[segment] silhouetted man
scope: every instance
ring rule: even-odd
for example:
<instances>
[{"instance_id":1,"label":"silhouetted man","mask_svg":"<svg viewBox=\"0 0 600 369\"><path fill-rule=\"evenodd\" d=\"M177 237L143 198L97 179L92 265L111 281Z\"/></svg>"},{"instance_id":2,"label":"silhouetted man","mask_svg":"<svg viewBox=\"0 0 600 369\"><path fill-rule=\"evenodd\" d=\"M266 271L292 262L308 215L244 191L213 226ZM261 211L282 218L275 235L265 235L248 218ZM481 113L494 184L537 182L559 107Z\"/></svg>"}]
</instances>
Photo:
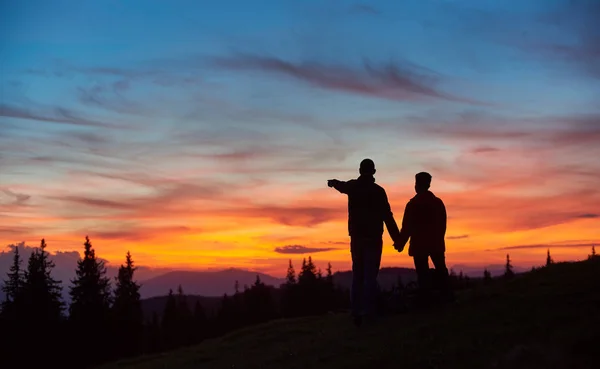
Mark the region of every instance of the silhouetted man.
<instances>
[{"instance_id":1,"label":"silhouetted man","mask_svg":"<svg viewBox=\"0 0 600 369\"><path fill-rule=\"evenodd\" d=\"M364 315L371 317L375 314L375 303L378 291L377 278L381 261L383 240L384 222L393 240L397 240L399 236L399 231L393 216L385 190L375 182L374 175L376 171L374 163L371 159L364 159L360 164L359 177L345 182L334 179L328 181L328 186L348 195L348 229L351 240L352 273L353 277L351 294L352 300L352 313L355 323L359 326Z\"/></svg>"},{"instance_id":2,"label":"silhouetted man","mask_svg":"<svg viewBox=\"0 0 600 369\"><path fill-rule=\"evenodd\" d=\"M415 187L416 195L406 204L399 241L394 246L398 251L402 251L406 243L410 237L409 256L413 257L419 285L422 292L429 292L433 283L429 267L429 258L431 258L435 268L435 276L439 286L448 298L452 297L449 284L448 272L445 261L445 237L447 221L447 216L445 206L442 200L429 191L432 177L429 173L421 172L415 175Z\"/></svg>"}]
</instances>

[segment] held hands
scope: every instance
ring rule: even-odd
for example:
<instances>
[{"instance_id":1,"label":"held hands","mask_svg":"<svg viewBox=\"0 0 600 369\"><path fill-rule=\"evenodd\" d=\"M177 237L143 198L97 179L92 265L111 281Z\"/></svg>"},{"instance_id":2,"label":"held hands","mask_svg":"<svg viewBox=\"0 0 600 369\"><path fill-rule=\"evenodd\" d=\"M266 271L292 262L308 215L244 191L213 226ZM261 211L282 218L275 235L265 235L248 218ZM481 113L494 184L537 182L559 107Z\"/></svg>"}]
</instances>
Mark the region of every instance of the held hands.
<instances>
[{"instance_id":1,"label":"held hands","mask_svg":"<svg viewBox=\"0 0 600 369\"><path fill-rule=\"evenodd\" d=\"M393 245L394 249L400 253L403 251L408 240L403 238L401 233L400 235L395 235L395 237L393 237L394 244Z\"/></svg>"}]
</instances>

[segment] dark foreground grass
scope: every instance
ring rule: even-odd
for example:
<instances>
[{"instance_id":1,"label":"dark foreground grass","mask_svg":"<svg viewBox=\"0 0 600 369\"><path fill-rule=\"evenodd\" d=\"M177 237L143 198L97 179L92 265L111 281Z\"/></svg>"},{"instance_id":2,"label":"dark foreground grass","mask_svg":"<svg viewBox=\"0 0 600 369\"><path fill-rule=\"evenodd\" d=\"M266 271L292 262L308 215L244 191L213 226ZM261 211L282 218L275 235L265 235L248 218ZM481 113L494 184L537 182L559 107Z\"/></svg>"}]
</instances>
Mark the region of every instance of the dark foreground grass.
<instances>
[{"instance_id":1,"label":"dark foreground grass","mask_svg":"<svg viewBox=\"0 0 600 369\"><path fill-rule=\"evenodd\" d=\"M195 368L327 368L331 369L346 368L512 368L600 368L600 258L576 263L560 263L519 276L509 282L497 281L492 285L463 293L454 305L422 312L386 317L374 325L355 329L346 315L333 315L292 320L283 320L241 330L220 338L204 342L196 346L159 355L144 357L102 366L106 369L119 368L137 369L146 368L190 369Z\"/></svg>"}]
</instances>

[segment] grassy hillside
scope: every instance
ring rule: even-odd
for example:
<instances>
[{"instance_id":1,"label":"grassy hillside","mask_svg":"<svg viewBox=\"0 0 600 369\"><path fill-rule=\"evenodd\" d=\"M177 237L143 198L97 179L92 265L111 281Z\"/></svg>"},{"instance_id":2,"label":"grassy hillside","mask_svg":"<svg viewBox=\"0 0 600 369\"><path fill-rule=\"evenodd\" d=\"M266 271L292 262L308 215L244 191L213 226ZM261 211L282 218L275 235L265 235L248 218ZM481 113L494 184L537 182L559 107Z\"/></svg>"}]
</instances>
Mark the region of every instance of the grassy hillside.
<instances>
[{"instance_id":1,"label":"grassy hillside","mask_svg":"<svg viewBox=\"0 0 600 369\"><path fill-rule=\"evenodd\" d=\"M575 263L562 263L521 275L508 282L496 281L493 285L462 293L456 304L443 308L386 317L376 325L356 329L344 314L275 322L242 330L217 339L207 341L197 346L175 351L162 355L144 357L108 365L102 368L159 368L180 369L203 368L417 368L594 368L600 366L600 357L597 353L600 340L600 257L594 260Z\"/></svg>"}]
</instances>

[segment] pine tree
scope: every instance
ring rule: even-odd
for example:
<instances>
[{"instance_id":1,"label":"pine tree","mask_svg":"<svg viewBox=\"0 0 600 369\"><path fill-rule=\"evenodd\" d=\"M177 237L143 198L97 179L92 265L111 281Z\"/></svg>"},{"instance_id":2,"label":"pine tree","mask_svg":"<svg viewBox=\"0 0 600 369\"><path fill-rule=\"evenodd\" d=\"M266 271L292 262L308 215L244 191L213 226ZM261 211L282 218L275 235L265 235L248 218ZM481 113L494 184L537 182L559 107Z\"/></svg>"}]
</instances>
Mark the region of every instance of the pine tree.
<instances>
[{"instance_id":1,"label":"pine tree","mask_svg":"<svg viewBox=\"0 0 600 369\"><path fill-rule=\"evenodd\" d=\"M507 254L506 259L505 271L504 276L506 278L510 278L514 277L514 273L509 254Z\"/></svg>"},{"instance_id":2,"label":"pine tree","mask_svg":"<svg viewBox=\"0 0 600 369\"><path fill-rule=\"evenodd\" d=\"M291 259L289 259L289 262L286 277L286 284L288 285L292 285L296 284L296 276L294 267L293 267Z\"/></svg>"},{"instance_id":3,"label":"pine tree","mask_svg":"<svg viewBox=\"0 0 600 369\"><path fill-rule=\"evenodd\" d=\"M307 263L305 259L303 260L302 269L298 279L299 284L312 284L316 281L317 277L317 271L310 255Z\"/></svg>"},{"instance_id":4,"label":"pine tree","mask_svg":"<svg viewBox=\"0 0 600 369\"><path fill-rule=\"evenodd\" d=\"M98 259L88 236L84 244L84 256L78 260L75 279L71 281L70 295L72 300L69 310L70 314L69 318L73 331L71 335L74 341L72 344L76 352L81 356L78 360L85 360L88 365L96 364L112 357L114 346L110 336L111 327L109 323L110 319L111 288L109 279L106 275L106 268L103 261ZM85 348L93 348L95 354L86 353Z\"/></svg>"},{"instance_id":5,"label":"pine tree","mask_svg":"<svg viewBox=\"0 0 600 369\"><path fill-rule=\"evenodd\" d=\"M485 269L484 270L484 275L483 277L484 283L488 284L492 281L492 277L490 272L487 268Z\"/></svg>"},{"instance_id":6,"label":"pine tree","mask_svg":"<svg viewBox=\"0 0 600 369\"><path fill-rule=\"evenodd\" d=\"M2 311L1 313L4 318L12 320L18 320L17 315L23 308L18 306L21 304L23 287L25 282L23 272L21 268L22 262L18 246L14 246L13 249L14 253L13 262L7 274L8 279L3 282L2 290L5 295L5 301L2 302Z\"/></svg>"},{"instance_id":7,"label":"pine tree","mask_svg":"<svg viewBox=\"0 0 600 369\"><path fill-rule=\"evenodd\" d=\"M21 355L20 366L27 367L56 366L56 361L61 361L52 354L60 350L64 338L63 335L63 313L64 305L62 301L62 291L61 282L51 277L54 264L49 258L49 253L45 250L47 246L45 240L42 238L40 246L31 253L24 276L24 282L22 292L22 303L19 313L22 318L19 323L19 329L29 335L34 334L46 334L50 332L53 336L51 340L46 340L43 345L36 347L35 355ZM62 364L65 364L63 358Z\"/></svg>"},{"instance_id":8,"label":"pine tree","mask_svg":"<svg viewBox=\"0 0 600 369\"><path fill-rule=\"evenodd\" d=\"M218 329L218 333L222 334L228 332L233 329L237 327L237 313L235 304L232 298L225 293L222 298L221 303L217 315Z\"/></svg>"},{"instance_id":9,"label":"pine tree","mask_svg":"<svg viewBox=\"0 0 600 369\"><path fill-rule=\"evenodd\" d=\"M303 260L302 269L298 277L298 307L300 315L311 315L319 313L323 310L319 300L322 293L321 285L318 280L316 267L313 262L311 257L309 256L308 261Z\"/></svg>"},{"instance_id":10,"label":"pine tree","mask_svg":"<svg viewBox=\"0 0 600 369\"><path fill-rule=\"evenodd\" d=\"M333 286L333 277L332 266L330 262L329 261L326 271L326 281Z\"/></svg>"},{"instance_id":11,"label":"pine tree","mask_svg":"<svg viewBox=\"0 0 600 369\"><path fill-rule=\"evenodd\" d=\"M26 306L24 314L35 321L38 324L43 323L53 325L58 323L62 320L64 305L62 301L62 290L61 281L55 280L51 274L55 265L49 258L49 253L45 250L47 246L45 240L46 239L42 239L39 249L36 249L31 255L28 262L28 267L24 274L25 282L23 286L23 296Z\"/></svg>"},{"instance_id":12,"label":"pine tree","mask_svg":"<svg viewBox=\"0 0 600 369\"><path fill-rule=\"evenodd\" d=\"M549 248L547 251L546 266L548 266L552 264L553 264L553 260L550 254Z\"/></svg>"},{"instance_id":13,"label":"pine tree","mask_svg":"<svg viewBox=\"0 0 600 369\"><path fill-rule=\"evenodd\" d=\"M138 353L141 347L139 345L143 331L143 317L140 300L139 286L134 279L134 274L136 269L129 250L126 255L126 264L120 266L116 280L115 298L112 310L115 326L115 338L118 342L116 346L119 352L119 357L124 356L129 356Z\"/></svg>"},{"instance_id":14,"label":"pine tree","mask_svg":"<svg viewBox=\"0 0 600 369\"><path fill-rule=\"evenodd\" d=\"M321 304L323 307L323 312L333 311L337 308L336 303L335 284L334 286L332 267L330 262L326 269L326 276L323 278L318 278L321 285L320 289L322 290L321 300Z\"/></svg>"},{"instance_id":15,"label":"pine tree","mask_svg":"<svg viewBox=\"0 0 600 369\"><path fill-rule=\"evenodd\" d=\"M5 350L2 356L2 360L5 367L27 367L29 363L23 363L24 359L17 354L22 348L22 343L27 335L23 330L23 323L28 318L24 315L26 306L23 297L24 277L21 268L22 261L20 255L18 245L13 246L14 253L13 262L7 275L8 279L3 282L2 290L5 294L5 301L2 302L2 310L0 313L0 346Z\"/></svg>"},{"instance_id":16,"label":"pine tree","mask_svg":"<svg viewBox=\"0 0 600 369\"><path fill-rule=\"evenodd\" d=\"M595 245L592 245L592 248L591 253L588 257L589 260L593 259L597 256L596 253L595 249Z\"/></svg>"},{"instance_id":17,"label":"pine tree","mask_svg":"<svg viewBox=\"0 0 600 369\"><path fill-rule=\"evenodd\" d=\"M298 287L295 270L290 259L288 265L286 276L286 282L282 286L283 295L282 298L282 314L286 317L293 317L298 315Z\"/></svg>"},{"instance_id":18,"label":"pine tree","mask_svg":"<svg viewBox=\"0 0 600 369\"><path fill-rule=\"evenodd\" d=\"M162 347L160 321L157 313L153 311L152 316L150 321L146 323L145 327L144 340L144 352L149 353L155 353L161 351Z\"/></svg>"},{"instance_id":19,"label":"pine tree","mask_svg":"<svg viewBox=\"0 0 600 369\"><path fill-rule=\"evenodd\" d=\"M191 343L193 339L193 330L194 324L193 315L188 302L187 297L184 293L181 285L178 285L178 291L176 300L177 306L177 329L179 337L179 341L183 344L186 345Z\"/></svg>"},{"instance_id":20,"label":"pine tree","mask_svg":"<svg viewBox=\"0 0 600 369\"><path fill-rule=\"evenodd\" d=\"M272 298L271 289L262 282L259 275L257 275L256 280L249 290L245 291L244 296L244 305L246 308L246 322L244 323L251 324L258 323L267 321L275 316L275 311L274 302Z\"/></svg>"},{"instance_id":21,"label":"pine tree","mask_svg":"<svg viewBox=\"0 0 600 369\"><path fill-rule=\"evenodd\" d=\"M178 316L177 301L172 289L170 289L163 312L161 323L161 330L163 339L162 348L169 349L179 346L180 337L178 335Z\"/></svg>"}]
</instances>

